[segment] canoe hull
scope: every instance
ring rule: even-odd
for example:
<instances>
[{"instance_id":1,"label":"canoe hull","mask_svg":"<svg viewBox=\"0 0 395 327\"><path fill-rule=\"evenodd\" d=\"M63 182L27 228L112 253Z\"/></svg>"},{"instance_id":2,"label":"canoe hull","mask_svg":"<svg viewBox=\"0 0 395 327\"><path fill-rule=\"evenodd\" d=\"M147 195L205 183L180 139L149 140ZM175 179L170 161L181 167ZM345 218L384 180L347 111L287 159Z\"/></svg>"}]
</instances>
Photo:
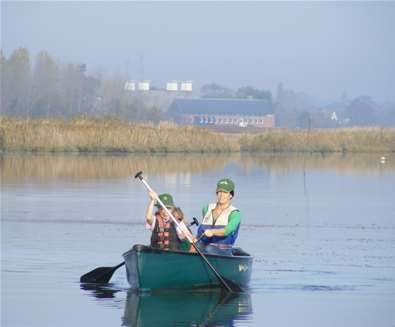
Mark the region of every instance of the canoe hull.
<instances>
[{"instance_id":1,"label":"canoe hull","mask_svg":"<svg viewBox=\"0 0 395 327\"><path fill-rule=\"evenodd\" d=\"M125 262L127 277L129 283L132 288L141 290L162 289L181 289L202 288L221 287L220 283L217 277L200 256L199 254L179 251L169 251L157 249L141 245L135 245L132 249L123 254ZM252 257L246 253L241 251L235 256L205 255L210 262L223 277L237 284L241 287L247 287L251 276L252 264Z\"/></svg>"}]
</instances>

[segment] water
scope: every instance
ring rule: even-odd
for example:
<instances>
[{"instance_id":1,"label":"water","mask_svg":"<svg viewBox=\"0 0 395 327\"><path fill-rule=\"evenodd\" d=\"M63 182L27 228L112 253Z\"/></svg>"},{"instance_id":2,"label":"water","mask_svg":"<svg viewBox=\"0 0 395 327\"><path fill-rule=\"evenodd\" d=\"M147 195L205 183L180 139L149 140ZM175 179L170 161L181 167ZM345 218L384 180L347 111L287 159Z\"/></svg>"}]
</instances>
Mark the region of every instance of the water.
<instances>
[{"instance_id":1,"label":"water","mask_svg":"<svg viewBox=\"0 0 395 327\"><path fill-rule=\"evenodd\" d=\"M1 326L234 326L395 326L395 157L389 156L385 164L380 163L380 155L316 156L280 155L209 155L129 156L4 155L1 161L2 178L1 185ZM215 199L215 182L222 177L230 177L236 182L236 192L233 204L241 209L243 219L238 245L254 255L252 279L247 293L237 297L224 297L218 292L173 292L137 295L128 288L123 267L118 270L108 286L89 288L78 283L79 276L96 267L115 265L123 261L121 255L134 244L148 244L150 235L143 229L144 213L148 198L143 185L131 177L142 169L152 187L159 192L170 192L189 218L195 216L201 219L201 206Z\"/></svg>"}]
</instances>

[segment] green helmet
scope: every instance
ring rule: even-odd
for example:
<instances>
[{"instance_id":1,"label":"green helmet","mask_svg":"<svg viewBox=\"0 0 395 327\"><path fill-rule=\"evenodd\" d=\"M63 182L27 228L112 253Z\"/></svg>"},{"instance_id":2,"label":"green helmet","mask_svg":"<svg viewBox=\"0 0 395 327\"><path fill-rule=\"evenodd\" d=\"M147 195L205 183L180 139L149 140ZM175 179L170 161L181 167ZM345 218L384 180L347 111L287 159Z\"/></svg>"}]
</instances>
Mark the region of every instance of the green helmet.
<instances>
[{"instance_id":1,"label":"green helmet","mask_svg":"<svg viewBox=\"0 0 395 327\"><path fill-rule=\"evenodd\" d=\"M222 191L227 193L234 192L235 186L232 180L226 178L218 181L217 186L216 192Z\"/></svg>"},{"instance_id":2,"label":"green helmet","mask_svg":"<svg viewBox=\"0 0 395 327\"><path fill-rule=\"evenodd\" d=\"M163 204L167 207L174 208L175 206L173 201L173 197L169 194L166 193L159 195L159 198ZM157 201L156 206L156 207L160 208L162 207Z\"/></svg>"}]
</instances>

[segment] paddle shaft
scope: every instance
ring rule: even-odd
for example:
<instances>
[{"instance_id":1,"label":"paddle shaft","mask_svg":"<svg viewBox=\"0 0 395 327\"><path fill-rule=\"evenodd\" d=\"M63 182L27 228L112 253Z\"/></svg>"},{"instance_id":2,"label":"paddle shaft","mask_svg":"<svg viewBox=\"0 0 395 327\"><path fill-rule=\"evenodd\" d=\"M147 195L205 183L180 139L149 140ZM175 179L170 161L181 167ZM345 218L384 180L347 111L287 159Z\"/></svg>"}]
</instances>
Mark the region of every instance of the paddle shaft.
<instances>
[{"instance_id":1,"label":"paddle shaft","mask_svg":"<svg viewBox=\"0 0 395 327\"><path fill-rule=\"evenodd\" d=\"M114 271L120 267L126 264L125 263L123 260L123 262L114 267Z\"/></svg>"},{"instance_id":2,"label":"paddle shaft","mask_svg":"<svg viewBox=\"0 0 395 327\"><path fill-rule=\"evenodd\" d=\"M201 251L190 236L189 234L185 233L186 238L211 269L215 274L225 288L230 292L234 292L223 278L217 271L209 261L207 258ZM158 202L167 213L172 220L181 231L184 230L184 229L178 221L163 203L157 195L156 199ZM142 183L144 184L148 191L153 192L155 193L148 183L145 180L142 175L142 171L141 173L136 174L135 178L139 178Z\"/></svg>"}]
</instances>

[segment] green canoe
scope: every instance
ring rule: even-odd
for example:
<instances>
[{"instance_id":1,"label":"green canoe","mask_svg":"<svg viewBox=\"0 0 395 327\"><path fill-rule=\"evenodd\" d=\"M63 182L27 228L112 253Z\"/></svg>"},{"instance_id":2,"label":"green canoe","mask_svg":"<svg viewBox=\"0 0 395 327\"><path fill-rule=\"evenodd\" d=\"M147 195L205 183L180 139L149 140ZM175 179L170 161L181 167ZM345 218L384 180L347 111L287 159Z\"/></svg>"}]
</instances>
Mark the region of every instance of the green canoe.
<instances>
[{"instance_id":1,"label":"green canoe","mask_svg":"<svg viewBox=\"0 0 395 327\"><path fill-rule=\"evenodd\" d=\"M157 249L142 245L135 245L132 249L123 254L126 266L127 279L132 288L141 290L164 289L184 289L221 287L220 281L199 254L180 251L172 251ZM239 248L233 248L233 256L227 256L206 254L206 257L222 277L238 285L243 288L247 287L251 276L253 257Z\"/></svg>"}]
</instances>

